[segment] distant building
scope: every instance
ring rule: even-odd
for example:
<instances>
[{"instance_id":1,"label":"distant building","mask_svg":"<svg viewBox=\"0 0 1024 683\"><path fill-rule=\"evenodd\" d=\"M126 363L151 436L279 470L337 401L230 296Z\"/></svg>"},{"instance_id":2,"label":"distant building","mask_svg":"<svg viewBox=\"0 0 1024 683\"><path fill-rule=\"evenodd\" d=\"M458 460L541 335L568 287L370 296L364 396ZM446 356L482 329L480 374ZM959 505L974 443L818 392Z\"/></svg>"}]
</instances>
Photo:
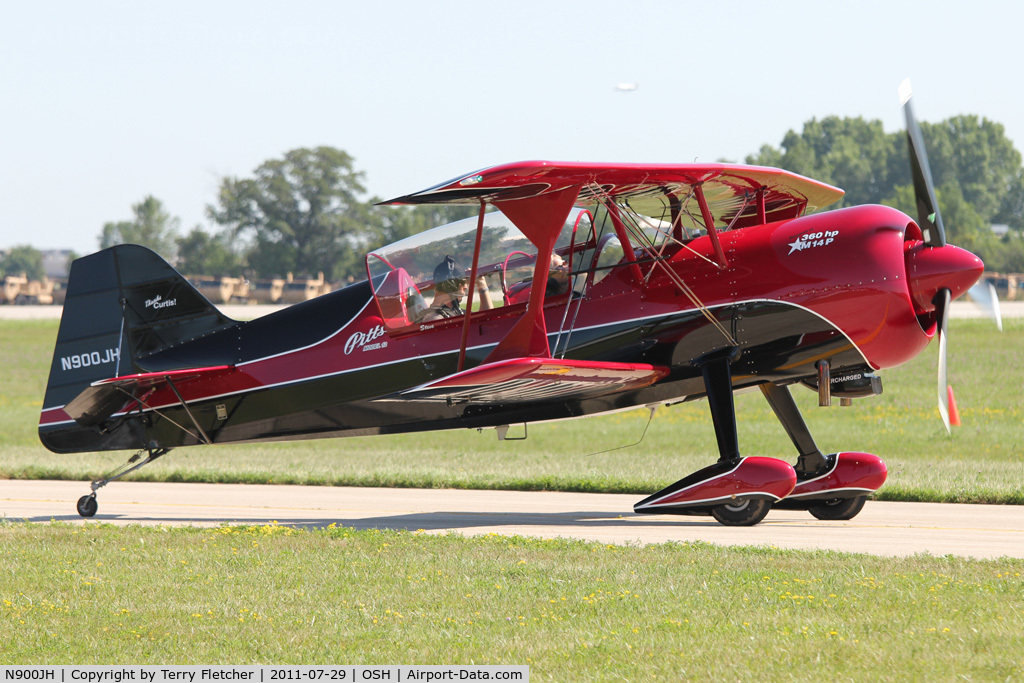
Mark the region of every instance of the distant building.
<instances>
[{"instance_id":1,"label":"distant building","mask_svg":"<svg viewBox=\"0 0 1024 683\"><path fill-rule=\"evenodd\" d=\"M42 263L46 278L58 280L67 278L69 273L73 252L68 249L63 249L59 250L42 250Z\"/></svg>"},{"instance_id":2,"label":"distant building","mask_svg":"<svg viewBox=\"0 0 1024 683\"><path fill-rule=\"evenodd\" d=\"M997 236L1002 237L1006 235L1009 231L1009 226L1006 224L992 224L990 227L992 232Z\"/></svg>"}]
</instances>

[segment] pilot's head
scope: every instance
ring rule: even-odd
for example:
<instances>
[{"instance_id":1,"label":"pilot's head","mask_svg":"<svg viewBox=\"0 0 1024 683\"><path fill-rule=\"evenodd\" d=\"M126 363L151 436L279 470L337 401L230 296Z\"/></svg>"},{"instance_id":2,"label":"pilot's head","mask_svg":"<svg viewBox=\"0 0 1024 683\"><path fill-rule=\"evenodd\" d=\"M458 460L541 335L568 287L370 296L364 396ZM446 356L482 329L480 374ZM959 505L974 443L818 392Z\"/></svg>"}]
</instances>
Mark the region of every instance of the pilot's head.
<instances>
[{"instance_id":1,"label":"pilot's head","mask_svg":"<svg viewBox=\"0 0 1024 683\"><path fill-rule=\"evenodd\" d=\"M434 286L436 292L449 294L458 293L461 288L465 286L467 281L463 270L457 267L452 256L448 255L435 269L433 274Z\"/></svg>"}]
</instances>

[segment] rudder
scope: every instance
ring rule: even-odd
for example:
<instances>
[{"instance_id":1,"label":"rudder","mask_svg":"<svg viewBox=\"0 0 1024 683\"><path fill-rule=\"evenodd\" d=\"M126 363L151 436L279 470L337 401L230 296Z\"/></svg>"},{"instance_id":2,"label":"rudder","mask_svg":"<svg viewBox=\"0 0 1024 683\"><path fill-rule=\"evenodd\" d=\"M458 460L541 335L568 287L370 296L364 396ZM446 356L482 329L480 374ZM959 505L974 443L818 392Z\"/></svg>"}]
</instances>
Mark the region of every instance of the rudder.
<instances>
[{"instance_id":1,"label":"rudder","mask_svg":"<svg viewBox=\"0 0 1024 683\"><path fill-rule=\"evenodd\" d=\"M96 381L146 371L146 358L171 346L238 324L223 314L156 253L139 245L119 245L76 260L72 264L64 307L48 380L40 423L40 438L47 447L58 452L136 447L133 437L106 435L87 421L70 422L63 408ZM97 415L114 413L124 401L117 401L117 406L96 406ZM78 439L82 447L68 447ZM84 426L90 434L81 433Z\"/></svg>"}]
</instances>

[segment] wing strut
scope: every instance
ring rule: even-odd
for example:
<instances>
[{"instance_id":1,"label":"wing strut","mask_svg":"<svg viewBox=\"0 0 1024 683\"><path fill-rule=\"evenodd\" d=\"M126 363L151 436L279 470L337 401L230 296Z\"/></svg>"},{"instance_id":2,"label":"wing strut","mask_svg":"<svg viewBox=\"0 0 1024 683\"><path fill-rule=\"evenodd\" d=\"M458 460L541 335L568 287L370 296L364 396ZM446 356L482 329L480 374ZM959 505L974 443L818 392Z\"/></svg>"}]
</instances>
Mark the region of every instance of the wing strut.
<instances>
[{"instance_id":1,"label":"wing strut","mask_svg":"<svg viewBox=\"0 0 1024 683\"><path fill-rule=\"evenodd\" d=\"M694 191L702 213L707 231L715 252L719 268L725 270L728 266L728 261L721 246L718 234L714 224L714 218L707 203L701 184L694 184Z\"/></svg>"},{"instance_id":2,"label":"wing strut","mask_svg":"<svg viewBox=\"0 0 1024 683\"><path fill-rule=\"evenodd\" d=\"M551 255L561 229L579 194L579 186L574 185L561 190L523 199L493 202L537 248L537 264L535 268L529 302L525 313L486 358L485 363L523 357L551 358L544 313L544 302Z\"/></svg>"},{"instance_id":3,"label":"wing strut","mask_svg":"<svg viewBox=\"0 0 1024 683\"><path fill-rule=\"evenodd\" d=\"M655 252L653 245L636 223L636 219L632 218L633 223L632 232L646 253L650 255L653 263L649 278L657 266L661 268L667 276L702 314L723 336L731 347L739 346L731 334L693 291L679 274L665 263L659 254ZM595 191L594 195L607 209L620 240L624 244L633 244L629 238L630 228L623 220L621 206L599 191ZM630 258L629 264L639 286L643 286L645 281L635 258ZM626 214L633 216L631 208ZM719 252L722 247L716 242ZM714 229L712 224L708 232ZM665 237L673 239L670 234ZM699 191L699 185L694 187ZM710 261L701 255L697 254L706 260ZM691 249L684 244L684 248ZM698 197L704 196L698 193Z\"/></svg>"},{"instance_id":4,"label":"wing strut","mask_svg":"<svg viewBox=\"0 0 1024 683\"><path fill-rule=\"evenodd\" d=\"M631 243L628 231L621 213L621 207L609 198L604 198L604 205L608 210L617 236L622 244L624 251ZM627 260L630 271L639 286L643 285L643 276L634 255L629 252L624 252L630 255Z\"/></svg>"},{"instance_id":5,"label":"wing strut","mask_svg":"<svg viewBox=\"0 0 1024 683\"><path fill-rule=\"evenodd\" d=\"M481 246L486 206L486 201L481 200L476 233L474 250L468 287L466 311L464 318L460 349L456 371L461 372L465 366L465 357L467 348L474 294L476 290L477 271Z\"/></svg>"}]
</instances>

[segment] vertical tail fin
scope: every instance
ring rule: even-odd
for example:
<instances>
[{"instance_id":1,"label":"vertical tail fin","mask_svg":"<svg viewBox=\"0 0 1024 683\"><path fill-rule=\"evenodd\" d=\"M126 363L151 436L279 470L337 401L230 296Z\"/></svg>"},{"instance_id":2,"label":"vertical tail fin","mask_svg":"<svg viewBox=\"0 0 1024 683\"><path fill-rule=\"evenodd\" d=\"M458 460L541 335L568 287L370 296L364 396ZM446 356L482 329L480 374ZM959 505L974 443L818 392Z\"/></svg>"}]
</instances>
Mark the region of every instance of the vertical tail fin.
<instances>
[{"instance_id":1,"label":"vertical tail fin","mask_svg":"<svg viewBox=\"0 0 1024 683\"><path fill-rule=\"evenodd\" d=\"M119 245L76 260L72 264L64 307L48 380L40 424L40 437L47 447L59 452L141 447L135 443L124 445L98 427L78 425L62 409L95 381L145 371L147 357L180 343L237 324L220 312L162 258L150 250L136 245ZM101 413L113 414L124 401L115 405L95 408Z\"/></svg>"}]
</instances>

